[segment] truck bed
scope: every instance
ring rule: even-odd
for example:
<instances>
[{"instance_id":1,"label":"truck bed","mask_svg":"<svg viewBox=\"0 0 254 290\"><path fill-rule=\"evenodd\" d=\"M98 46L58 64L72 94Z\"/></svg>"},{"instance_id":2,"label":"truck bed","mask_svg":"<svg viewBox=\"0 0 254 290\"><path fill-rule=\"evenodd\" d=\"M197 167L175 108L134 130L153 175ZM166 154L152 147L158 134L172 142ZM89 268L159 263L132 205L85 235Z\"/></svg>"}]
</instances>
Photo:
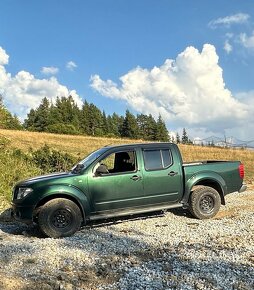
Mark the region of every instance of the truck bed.
<instances>
[{"instance_id":1,"label":"truck bed","mask_svg":"<svg viewBox=\"0 0 254 290\"><path fill-rule=\"evenodd\" d=\"M184 162L183 165L184 166L201 165L206 164L216 163L227 162L231 162L231 161L215 160L204 160L202 161L198 161Z\"/></svg>"},{"instance_id":2,"label":"truck bed","mask_svg":"<svg viewBox=\"0 0 254 290\"><path fill-rule=\"evenodd\" d=\"M183 170L185 178L185 182L198 175L204 175L204 180L205 178L206 172L210 172L217 176L219 175L225 182L227 185L226 194L237 191L241 188L242 181L239 175L239 169L240 161L235 161L207 160L205 161L199 161L187 162L183 163Z\"/></svg>"}]
</instances>

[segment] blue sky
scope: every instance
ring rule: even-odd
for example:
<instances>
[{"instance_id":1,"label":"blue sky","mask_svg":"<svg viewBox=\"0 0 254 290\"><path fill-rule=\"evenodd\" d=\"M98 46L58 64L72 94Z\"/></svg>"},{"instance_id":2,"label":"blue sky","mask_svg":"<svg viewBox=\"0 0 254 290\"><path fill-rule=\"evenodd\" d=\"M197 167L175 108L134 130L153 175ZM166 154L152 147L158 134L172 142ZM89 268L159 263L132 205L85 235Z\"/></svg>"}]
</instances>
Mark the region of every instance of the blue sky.
<instances>
[{"instance_id":1,"label":"blue sky","mask_svg":"<svg viewBox=\"0 0 254 290\"><path fill-rule=\"evenodd\" d=\"M254 139L253 123L254 91L253 77L254 53L254 4L252 0L238 1L200 1L132 0L54 1L11 0L0 2L0 92L4 98L6 106L23 119L30 108L38 106L42 97L47 96L53 99L57 96L71 93L79 104L85 99L111 114L115 111L123 115L128 107L133 113L152 113L156 118L160 113L165 120L169 129L175 131L186 127L192 137L199 137L231 135L246 140Z\"/></svg>"}]
</instances>

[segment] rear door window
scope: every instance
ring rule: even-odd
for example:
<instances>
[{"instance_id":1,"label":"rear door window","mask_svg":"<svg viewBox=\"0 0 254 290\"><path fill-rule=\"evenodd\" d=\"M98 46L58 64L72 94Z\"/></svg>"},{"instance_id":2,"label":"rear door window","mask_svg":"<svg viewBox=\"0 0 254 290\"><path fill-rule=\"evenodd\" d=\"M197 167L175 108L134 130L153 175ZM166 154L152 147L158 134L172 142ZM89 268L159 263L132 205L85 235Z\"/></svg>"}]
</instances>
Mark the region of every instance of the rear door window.
<instances>
[{"instance_id":1,"label":"rear door window","mask_svg":"<svg viewBox=\"0 0 254 290\"><path fill-rule=\"evenodd\" d=\"M168 167L172 164L172 158L170 150L166 149L155 149L151 150L144 150L143 153L144 158L145 168L147 171L154 170L159 170L164 169Z\"/></svg>"}]
</instances>

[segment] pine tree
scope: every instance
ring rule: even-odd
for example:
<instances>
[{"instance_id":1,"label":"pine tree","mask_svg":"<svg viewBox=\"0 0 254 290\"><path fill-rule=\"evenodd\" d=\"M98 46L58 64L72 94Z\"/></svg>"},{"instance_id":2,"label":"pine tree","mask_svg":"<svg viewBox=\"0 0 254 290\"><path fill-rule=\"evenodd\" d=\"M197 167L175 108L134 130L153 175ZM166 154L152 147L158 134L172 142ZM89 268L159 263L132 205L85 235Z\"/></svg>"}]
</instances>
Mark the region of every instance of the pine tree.
<instances>
[{"instance_id":1,"label":"pine tree","mask_svg":"<svg viewBox=\"0 0 254 290\"><path fill-rule=\"evenodd\" d=\"M138 137L144 140L156 140L156 132L157 126L156 122L152 116L151 113L149 116L144 114L141 114L137 115L137 120L138 128L139 134L138 132Z\"/></svg>"},{"instance_id":2,"label":"pine tree","mask_svg":"<svg viewBox=\"0 0 254 290\"><path fill-rule=\"evenodd\" d=\"M123 126L124 118L123 116L119 116L118 114L114 113L113 112L111 119L111 127L112 125L111 133L116 136L119 137L121 136L121 131Z\"/></svg>"},{"instance_id":3,"label":"pine tree","mask_svg":"<svg viewBox=\"0 0 254 290\"><path fill-rule=\"evenodd\" d=\"M15 113L13 117L10 113L8 120L7 118L6 127L7 129L16 130L23 130L23 127L21 123L16 114Z\"/></svg>"},{"instance_id":4,"label":"pine tree","mask_svg":"<svg viewBox=\"0 0 254 290\"><path fill-rule=\"evenodd\" d=\"M147 121L147 133L146 131L147 136L147 140L151 140L152 141L157 140L157 135L156 137L157 131L157 124L155 120L151 114L150 114L146 117Z\"/></svg>"},{"instance_id":5,"label":"pine tree","mask_svg":"<svg viewBox=\"0 0 254 290\"><path fill-rule=\"evenodd\" d=\"M24 121L24 125L23 123L24 128L31 131L35 131L34 125L36 116L36 113L34 109L31 109L29 113L28 112L27 117Z\"/></svg>"},{"instance_id":6,"label":"pine tree","mask_svg":"<svg viewBox=\"0 0 254 290\"><path fill-rule=\"evenodd\" d=\"M156 134L156 140L159 141L168 142L169 140L169 134L165 124L160 115L159 116L157 121Z\"/></svg>"},{"instance_id":7,"label":"pine tree","mask_svg":"<svg viewBox=\"0 0 254 290\"><path fill-rule=\"evenodd\" d=\"M61 97L61 99L57 98L56 104L55 107L57 109L58 113L58 115L60 118L59 122L63 123L64 124L69 124L73 125L78 131L79 125L79 109L72 96L67 96L69 97Z\"/></svg>"},{"instance_id":8,"label":"pine tree","mask_svg":"<svg viewBox=\"0 0 254 290\"><path fill-rule=\"evenodd\" d=\"M80 127L82 132L86 134L89 134L89 115L90 107L89 109L89 104L85 99L85 102L83 104L79 117L79 121Z\"/></svg>"},{"instance_id":9,"label":"pine tree","mask_svg":"<svg viewBox=\"0 0 254 290\"><path fill-rule=\"evenodd\" d=\"M133 139L137 139L139 134L138 133L138 126L137 121L134 115L129 112L129 110L126 110L126 112L124 120L121 131L121 136L123 137L127 137Z\"/></svg>"},{"instance_id":10,"label":"pine tree","mask_svg":"<svg viewBox=\"0 0 254 290\"><path fill-rule=\"evenodd\" d=\"M48 119L49 124L47 130L51 132L55 125L63 124L62 114L61 113L57 107L51 102L51 104L49 110L49 114ZM55 101L59 103L61 102L59 97L57 97L57 101Z\"/></svg>"},{"instance_id":11,"label":"pine tree","mask_svg":"<svg viewBox=\"0 0 254 290\"><path fill-rule=\"evenodd\" d=\"M37 131L41 132L42 131L46 131L49 124L49 111L50 107L48 99L45 97L42 101L38 108L34 110L35 109L31 109L27 116L27 120L26 118L24 122L24 127L29 130L33 131Z\"/></svg>"},{"instance_id":12,"label":"pine tree","mask_svg":"<svg viewBox=\"0 0 254 290\"><path fill-rule=\"evenodd\" d=\"M185 128L183 128L182 139L182 144L188 144L189 143L189 139Z\"/></svg>"},{"instance_id":13,"label":"pine tree","mask_svg":"<svg viewBox=\"0 0 254 290\"><path fill-rule=\"evenodd\" d=\"M181 143L180 137L178 131L176 134L176 143L179 144Z\"/></svg>"},{"instance_id":14,"label":"pine tree","mask_svg":"<svg viewBox=\"0 0 254 290\"><path fill-rule=\"evenodd\" d=\"M90 104L89 107L88 121L89 135L98 136L103 136L103 128L102 130L103 124L103 118L102 113L94 104Z\"/></svg>"},{"instance_id":15,"label":"pine tree","mask_svg":"<svg viewBox=\"0 0 254 290\"><path fill-rule=\"evenodd\" d=\"M49 116L49 125L47 128L48 131L56 133L69 134L79 134L81 130L80 127L80 115L81 113L79 109L72 96L67 96L69 97L60 97L62 98L57 97L55 105L51 104Z\"/></svg>"},{"instance_id":16,"label":"pine tree","mask_svg":"<svg viewBox=\"0 0 254 290\"><path fill-rule=\"evenodd\" d=\"M139 130L139 138L140 138L144 140L148 140L148 131L147 124L148 126L147 121L147 116L143 114L139 114L138 116L137 114L137 122Z\"/></svg>"},{"instance_id":17,"label":"pine tree","mask_svg":"<svg viewBox=\"0 0 254 290\"><path fill-rule=\"evenodd\" d=\"M1 94L0 97L0 128L3 129L12 129L19 130L23 129L23 128L19 120L16 115L12 116L12 115L6 108L3 103L3 98Z\"/></svg>"},{"instance_id":18,"label":"pine tree","mask_svg":"<svg viewBox=\"0 0 254 290\"><path fill-rule=\"evenodd\" d=\"M103 109L102 118L102 129L103 135L108 135L110 132L109 128L108 119L104 110Z\"/></svg>"}]
</instances>

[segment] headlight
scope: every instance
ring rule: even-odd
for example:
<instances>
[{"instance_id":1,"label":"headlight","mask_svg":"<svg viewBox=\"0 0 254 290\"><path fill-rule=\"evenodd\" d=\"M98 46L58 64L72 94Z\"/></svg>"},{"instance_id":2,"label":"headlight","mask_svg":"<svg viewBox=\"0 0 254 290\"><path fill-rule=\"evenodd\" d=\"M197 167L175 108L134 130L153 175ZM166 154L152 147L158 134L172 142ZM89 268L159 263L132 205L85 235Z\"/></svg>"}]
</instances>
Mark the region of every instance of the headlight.
<instances>
[{"instance_id":1,"label":"headlight","mask_svg":"<svg viewBox=\"0 0 254 290\"><path fill-rule=\"evenodd\" d=\"M27 196L27 195L33 191L33 189L31 188L19 188L18 190L17 199L22 199Z\"/></svg>"}]
</instances>

